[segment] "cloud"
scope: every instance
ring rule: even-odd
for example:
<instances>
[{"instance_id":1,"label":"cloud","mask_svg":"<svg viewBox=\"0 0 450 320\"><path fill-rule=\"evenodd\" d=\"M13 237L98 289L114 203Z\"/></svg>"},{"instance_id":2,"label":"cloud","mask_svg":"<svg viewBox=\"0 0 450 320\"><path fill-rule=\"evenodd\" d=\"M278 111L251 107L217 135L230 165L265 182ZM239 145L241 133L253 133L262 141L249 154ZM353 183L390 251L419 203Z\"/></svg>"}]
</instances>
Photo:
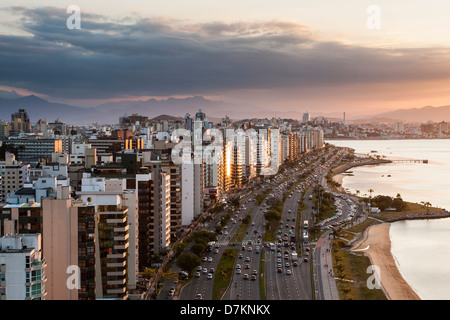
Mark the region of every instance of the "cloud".
<instances>
[{"instance_id":1,"label":"cloud","mask_svg":"<svg viewBox=\"0 0 450 320\"><path fill-rule=\"evenodd\" d=\"M20 7L13 7L8 10L19 18L17 23L29 36L0 34L0 85L22 88L56 98L79 99L107 99L129 96L218 95L235 90L293 90L326 87L349 87L363 84L408 83L444 79L448 79L450 74L450 52L448 48L386 49L356 46L319 38L310 27L289 21L231 22L192 23L167 19L153 19L134 17L118 20L96 14L82 12L82 30L68 30L65 23L69 15L63 10L50 7L31 9Z\"/></svg>"}]
</instances>

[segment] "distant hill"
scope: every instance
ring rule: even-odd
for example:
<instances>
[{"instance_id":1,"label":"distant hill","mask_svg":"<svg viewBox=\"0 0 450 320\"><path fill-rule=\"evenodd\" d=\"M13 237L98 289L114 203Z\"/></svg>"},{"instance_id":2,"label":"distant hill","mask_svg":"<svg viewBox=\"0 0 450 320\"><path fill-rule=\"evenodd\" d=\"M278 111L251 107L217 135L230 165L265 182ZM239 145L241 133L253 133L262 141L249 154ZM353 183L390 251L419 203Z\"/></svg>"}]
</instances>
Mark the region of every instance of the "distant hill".
<instances>
[{"instance_id":1,"label":"distant hill","mask_svg":"<svg viewBox=\"0 0 450 320\"><path fill-rule=\"evenodd\" d=\"M93 108L87 108L77 107L69 105L49 102L33 95L12 99L0 98L0 119L10 121L11 119L11 114L16 112L20 109L25 109L29 115L31 122L36 122L41 119L52 122L59 118L64 122L72 124L87 124L101 119L105 117L104 113Z\"/></svg>"},{"instance_id":2,"label":"distant hill","mask_svg":"<svg viewBox=\"0 0 450 320\"><path fill-rule=\"evenodd\" d=\"M394 124L400 120L396 119L386 118L376 117L372 117L374 118L370 118L351 120L346 120L346 123L351 124L356 124L371 123L371 122L383 124Z\"/></svg>"},{"instance_id":3,"label":"distant hill","mask_svg":"<svg viewBox=\"0 0 450 320\"><path fill-rule=\"evenodd\" d=\"M386 118L395 120L399 121L410 122L423 122L432 121L437 122L446 121L450 121L450 106L432 107L434 106L426 106L421 108L401 109L376 115L373 117L380 118Z\"/></svg>"},{"instance_id":4,"label":"distant hill","mask_svg":"<svg viewBox=\"0 0 450 320\"><path fill-rule=\"evenodd\" d=\"M303 110L295 111L280 111L275 108L271 110L254 105L241 103L232 103L221 101L213 101L200 96L189 97L180 99L170 98L163 100L154 99L135 101L129 100L118 102L110 102L94 107L80 107L64 104L49 102L34 95L26 96L19 96L15 92L7 93L0 90L0 119L10 121L11 115L21 109L26 109L33 123L41 119L51 122L59 118L64 122L77 125L86 125L96 122L104 124L113 124L118 123L120 117L136 113L156 120L167 119L178 119L182 120L187 113L194 117L196 112L200 109L206 113L208 120L214 123L220 122L223 117L228 116L234 120L245 119L279 117L283 119L302 119ZM446 121L450 122L450 105L438 107L427 106L422 108L400 109L367 117L364 119L346 120L350 123L376 122L385 123L394 123L398 121L409 122L425 122L430 120L435 122ZM324 116L328 118L335 115L331 114L315 114L312 116Z\"/></svg>"},{"instance_id":5,"label":"distant hill","mask_svg":"<svg viewBox=\"0 0 450 320\"><path fill-rule=\"evenodd\" d=\"M80 107L64 104L50 102L33 95L16 98L13 94L6 98L0 97L0 119L10 121L11 119L11 114L16 112L20 109L25 109L29 115L32 122L36 122L41 119L51 122L59 118L64 122L77 125L87 125L96 122L104 124L114 124L119 122L119 118L125 115L130 115L135 113L155 119L183 119L187 113L194 117L196 112L200 109L206 113L208 120L214 123L220 122L223 117L228 116L233 119L251 118L260 117L272 117L276 113L264 109L254 105L229 103L221 101L212 101L200 96L190 97L181 99L171 98L164 100L151 99L144 101L132 101L110 102L94 107ZM290 112L277 112L277 116L291 118L300 115Z\"/></svg>"},{"instance_id":6,"label":"distant hill","mask_svg":"<svg viewBox=\"0 0 450 320\"><path fill-rule=\"evenodd\" d=\"M185 118L180 117L176 117L168 115L163 114L153 118L150 120L157 121L165 121L163 120L172 121L177 121L177 120L181 121Z\"/></svg>"},{"instance_id":7,"label":"distant hill","mask_svg":"<svg viewBox=\"0 0 450 320\"><path fill-rule=\"evenodd\" d=\"M283 112L276 110L269 110L255 105L247 104L232 103L221 101L215 101L207 99L201 96L195 96L180 99L174 98L170 98L163 100L158 100L154 99L135 101L133 100L107 103L97 106L96 110L116 115L117 118L126 114L137 113L152 118L162 114L177 117L183 117L188 113L192 118L200 108L205 113L209 121L216 122L228 115L232 119L256 118L254 117L262 118L266 117L271 118L274 116L288 118L301 118L302 114L298 112L287 111Z\"/></svg>"}]
</instances>

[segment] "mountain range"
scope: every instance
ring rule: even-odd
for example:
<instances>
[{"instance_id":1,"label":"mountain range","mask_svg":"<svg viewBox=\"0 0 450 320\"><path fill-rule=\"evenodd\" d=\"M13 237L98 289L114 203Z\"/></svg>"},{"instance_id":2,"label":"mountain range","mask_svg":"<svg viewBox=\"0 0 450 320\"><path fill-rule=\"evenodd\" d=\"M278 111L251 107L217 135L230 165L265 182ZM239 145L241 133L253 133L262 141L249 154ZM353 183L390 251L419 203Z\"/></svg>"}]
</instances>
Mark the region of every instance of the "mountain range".
<instances>
[{"instance_id":1,"label":"mountain range","mask_svg":"<svg viewBox=\"0 0 450 320\"><path fill-rule=\"evenodd\" d=\"M26 96L20 96L14 92L12 95L0 94L0 119L10 121L12 113L16 112L20 109L25 109L34 123L41 119L52 122L59 118L64 122L77 125L84 125L96 122L101 123L118 123L119 117L136 113L151 118L155 118L161 115L183 118L187 112L193 117L199 109L206 113L208 120L215 123L227 115L234 120L249 118L270 118L275 117L295 119L301 119L304 111L278 111L268 110L259 106L248 104L231 103L222 101L215 101L199 96L178 99L170 98L163 100L150 99L137 101L131 100L116 102L110 102L93 107L81 107L47 101L34 95ZM372 121L393 122L397 121L412 122L425 122L431 120L436 122L445 121L450 121L450 106L435 107L426 106L422 108L402 109L375 115L361 119L349 121L358 123ZM329 117L330 115L312 113L312 117L321 116Z\"/></svg>"}]
</instances>

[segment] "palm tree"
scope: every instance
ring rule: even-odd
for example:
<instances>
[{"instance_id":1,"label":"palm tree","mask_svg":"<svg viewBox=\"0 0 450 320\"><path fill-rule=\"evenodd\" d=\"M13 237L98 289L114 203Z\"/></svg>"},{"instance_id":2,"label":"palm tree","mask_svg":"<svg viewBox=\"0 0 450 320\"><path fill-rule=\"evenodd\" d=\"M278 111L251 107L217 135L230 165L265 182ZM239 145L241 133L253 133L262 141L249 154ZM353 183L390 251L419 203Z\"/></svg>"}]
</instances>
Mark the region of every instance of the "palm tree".
<instances>
[{"instance_id":1,"label":"palm tree","mask_svg":"<svg viewBox=\"0 0 450 320\"><path fill-rule=\"evenodd\" d=\"M425 202L424 205L427 209L427 214L429 214L429 207L431 207L431 203L429 202Z\"/></svg>"},{"instance_id":2,"label":"palm tree","mask_svg":"<svg viewBox=\"0 0 450 320\"><path fill-rule=\"evenodd\" d=\"M369 206L371 206L372 193L375 191L373 189L369 189L368 191L370 195L369 198Z\"/></svg>"}]
</instances>

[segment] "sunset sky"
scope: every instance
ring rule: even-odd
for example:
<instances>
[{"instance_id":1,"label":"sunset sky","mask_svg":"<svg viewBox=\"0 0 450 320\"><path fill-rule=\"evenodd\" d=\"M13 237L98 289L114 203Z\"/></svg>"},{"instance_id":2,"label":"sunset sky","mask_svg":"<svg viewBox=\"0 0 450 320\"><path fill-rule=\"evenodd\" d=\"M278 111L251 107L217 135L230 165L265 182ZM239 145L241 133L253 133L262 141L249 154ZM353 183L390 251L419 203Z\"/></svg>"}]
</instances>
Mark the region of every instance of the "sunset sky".
<instances>
[{"instance_id":1,"label":"sunset sky","mask_svg":"<svg viewBox=\"0 0 450 320\"><path fill-rule=\"evenodd\" d=\"M357 117L402 108L415 108L427 105L439 106L450 105L450 2L443 0L378 0L374 1L356 0L239 0L216 1L194 0L167 0L163 1L133 0L79 0L73 1L1 0L0 5L0 91L15 91L20 95L35 94L48 100L82 106L93 106L108 101L192 96L200 95L213 100L252 104L272 109L304 111L329 114L345 111L350 116ZM66 26L69 5L78 5L81 10L81 30L69 30ZM372 4L381 9L381 30L370 30L365 23L370 15L366 10Z\"/></svg>"}]
</instances>

